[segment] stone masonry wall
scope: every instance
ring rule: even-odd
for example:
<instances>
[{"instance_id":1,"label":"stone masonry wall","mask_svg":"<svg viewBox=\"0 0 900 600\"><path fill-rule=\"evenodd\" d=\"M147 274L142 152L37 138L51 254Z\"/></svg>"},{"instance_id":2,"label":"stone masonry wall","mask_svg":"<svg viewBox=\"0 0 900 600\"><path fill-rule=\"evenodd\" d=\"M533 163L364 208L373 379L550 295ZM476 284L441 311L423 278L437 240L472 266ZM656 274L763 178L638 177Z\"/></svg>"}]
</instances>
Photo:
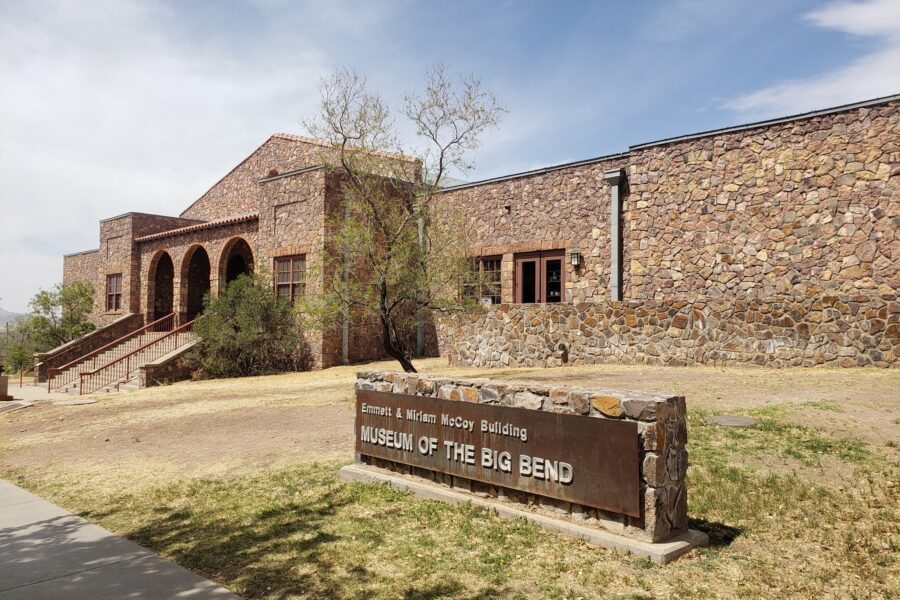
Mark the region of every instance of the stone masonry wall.
<instances>
[{"instance_id":1,"label":"stone masonry wall","mask_svg":"<svg viewBox=\"0 0 900 600\"><path fill-rule=\"evenodd\" d=\"M896 294L900 279L900 117L900 100L747 129L632 148L627 154L448 190L439 196L467 218L466 234L474 256L502 256L502 302L514 302L513 253L542 249L566 249L566 302L602 301L609 298L609 188L602 176L605 169L625 167L626 177L622 209L624 294L627 299L759 298L777 294L804 296L819 293ZM580 250L584 264L576 271L567 262L572 249Z\"/></svg>"},{"instance_id":2,"label":"stone masonry wall","mask_svg":"<svg viewBox=\"0 0 900 600\"><path fill-rule=\"evenodd\" d=\"M565 262L565 298L567 302L581 302L606 299L609 295L610 239L609 225L610 211L610 189L603 177L604 170L626 166L624 157L614 157L606 160L448 191L439 196L442 203L461 213L466 225L465 234L471 245L473 256L501 256L502 302L514 302L514 254L539 250L578 249L583 257L583 264L577 271L571 267L567 254Z\"/></svg>"},{"instance_id":3,"label":"stone masonry wall","mask_svg":"<svg viewBox=\"0 0 900 600\"><path fill-rule=\"evenodd\" d=\"M65 255L63 259L63 285L69 285L77 281L84 281L89 283L94 286L95 292L98 288L97 274L99 255L99 250L88 251Z\"/></svg>"},{"instance_id":4,"label":"stone masonry wall","mask_svg":"<svg viewBox=\"0 0 900 600\"><path fill-rule=\"evenodd\" d=\"M700 299L693 300L605 302L570 305L497 305L479 315L459 316L445 320L439 327L443 353L452 363L482 367L523 367L613 363L681 366L699 364L726 365L762 365L773 367L830 365L844 367L858 366L897 367L900 361L900 303L894 295L883 297L825 295L820 297L775 296L760 300Z\"/></svg>"},{"instance_id":5,"label":"stone masonry wall","mask_svg":"<svg viewBox=\"0 0 900 600\"><path fill-rule=\"evenodd\" d=\"M778 293L804 296L810 293L860 293L897 294L900 278L900 101L755 128L631 150L627 172L630 189L624 209L624 286L626 298L664 300L699 297L758 298Z\"/></svg>"},{"instance_id":6,"label":"stone masonry wall","mask_svg":"<svg viewBox=\"0 0 900 600\"><path fill-rule=\"evenodd\" d=\"M215 184L183 212L180 216L205 220L214 220L233 215L258 211L263 194L259 181L273 175L283 174L303 168L327 163L333 164L339 161L338 149L328 143L295 135L278 133L274 135ZM402 164L405 172L413 162L396 156L378 155L373 162L378 165L383 160L387 164Z\"/></svg>"},{"instance_id":7,"label":"stone masonry wall","mask_svg":"<svg viewBox=\"0 0 900 600\"><path fill-rule=\"evenodd\" d=\"M326 237L325 226L326 201L325 192L328 172L325 168L267 180L261 182L262 196L259 208L260 215L259 230L259 263L273 272L275 258L303 254L306 258L305 282L307 295L318 293L322 290L323 279L321 259ZM340 348L340 341L334 342L334 333L327 337L316 331L306 331L305 335L313 367L331 366L341 362L334 362L334 347Z\"/></svg>"},{"instance_id":8,"label":"stone masonry wall","mask_svg":"<svg viewBox=\"0 0 900 600\"><path fill-rule=\"evenodd\" d=\"M687 531L687 492L685 480L688 465L685 397L662 393L651 394L618 390L580 389L527 382L516 382L485 379L453 379L428 375L391 372L363 372L357 374L357 389L363 389L441 398L455 401L505 405L525 409L637 422L639 439L642 515L638 518L490 485L382 460L372 460L373 465L419 476L466 491L531 505L621 534L647 541L663 541Z\"/></svg>"},{"instance_id":9,"label":"stone masonry wall","mask_svg":"<svg viewBox=\"0 0 900 600\"><path fill-rule=\"evenodd\" d=\"M320 145L307 143L302 138L283 134L275 134L227 174L184 211L180 216L205 220L215 220L237 214L257 212L263 195L259 180L265 178L274 172L278 174L322 163L320 156L323 149Z\"/></svg>"}]
</instances>

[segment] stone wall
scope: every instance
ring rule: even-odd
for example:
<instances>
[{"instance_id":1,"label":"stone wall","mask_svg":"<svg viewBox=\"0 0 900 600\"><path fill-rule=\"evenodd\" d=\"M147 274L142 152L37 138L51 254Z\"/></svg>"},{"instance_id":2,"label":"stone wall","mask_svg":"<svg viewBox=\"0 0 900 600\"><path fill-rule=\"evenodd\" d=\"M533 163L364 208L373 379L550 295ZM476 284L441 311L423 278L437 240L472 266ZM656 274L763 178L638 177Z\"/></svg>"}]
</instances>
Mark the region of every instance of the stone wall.
<instances>
[{"instance_id":1,"label":"stone wall","mask_svg":"<svg viewBox=\"0 0 900 600\"><path fill-rule=\"evenodd\" d=\"M97 278L99 255L99 250L91 250L65 255L63 258L63 285L69 285L77 281L83 281L91 284L95 290L99 289Z\"/></svg>"},{"instance_id":2,"label":"stone wall","mask_svg":"<svg viewBox=\"0 0 900 600\"><path fill-rule=\"evenodd\" d=\"M205 220L215 220L233 215L257 211L263 198L263 192L259 184L261 179L317 165L338 163L339 157L338 149L322 141L289 134L275 134L215 184L183 212L180 216ZM401 164L406 172L414 162L398 156L377 154L375 164L383 163L388 165Z\"/></svg>"},{"instance_id":3,"label":"stone wall","mask_svg":"<svg viewBox=\"0 0 900 600\"><path fill-rule=\"evenodd\" d=\"M307 143L302 138L281 134L275 134L229 172L183 212L180 216L205 220L215 220L233 215L258 211L262 195L258 181L272 174L279 174L321 163L319 156L322 147Z\"/></svg>"},{"instance_id":4,"label":"stone wall","mask_svg":"<svg viewBox=\"0 0 900 600\"><path fill-rule=\"evenodd\" d=\"M685 478L688 467L686 413L684 396L662 393L652 394L618 390L580 389L527 382L515 382L486 379L453 379L428 375L391 372L357 373L357 389L363 389L441 398L451 400L505 405L525 409L637 422L639 439L641 490L641 517L633 517L513 490L507 490L474 481L371 458L373 465L428 478L439 483L482 495L488 495L547 509L556 514L565 513L571 518L638 539L656 542L663 541L687 531L687 493Z\"/></svg>"},{"instance_id":5,"label":"stone wall","mask_svg":"<svg viewBox=\"0 0 900 600\"><path fill-rule=\"evenodd\" d=\"M168 384L179 381L183 381L191 378L192 372L191 360L189 355L197 341L180 348L176 353L171 353L154 361L140 366L138 384L141 389L154 386Z\"/></svg>"},{"instance_id":6,"label":"stone wall","mask_svg":"<svg viewBox=\"0 0 900 600\"><path fill-rule=\"evenodd\" d=\"M760 365L775 367L827 365L845 367L858 366L897 367L900 363L900 303L895 296L827 295L816 297L775 296L757 300L712 299L608 302L570 305L498 305L478 315L459 316L444 320L439 329L443 352L452 363L482 367L526 367L613 363L681 366L702 364L721 365Z\"/></svg>"},{"instance_id":7,"label":"stone wall","mask_svg":"<svg viewBox=\"0 0 900 600\"><path fill-rule=\"evenodd\" d=\"M580 251L584 263L577 271L566 265L566 301L575 303L610 299L610 190L603 177L604 170L622 167L626 173L622 208L624 297L628 299L717 298L759 298L775 294L856 293L895 294L900 284L900 112L897 100L746 128L633 147L629 152L448 189L440 198L467 219L465 234L474 256L503 256L502 302L514 302L513 254L542 249L563 249Z\"/></svg>"},{"instance_id":8,"label":"stone wall","mask_svg":"<svg viewBox=\"0 0 900 600\"><path fill-rule=\"evenodd\" d=\"M475 256L501 256L501 302L510 303L514 301L514 254L542 250L579 250L583 258L582 265L577 271L571 267L568 254L565 261L565 298L567 302L581 302L606 299L609 295L610 259L610 187L603 177L604 170L626 166L625 158L619 156L564 168L544 170L531 174L447 191L439 196L445 210L459 211L465 225L465 234Z\"/></svg>"},{"instance_id":9,"label":"stone wall","mask_svg":"<svg viewBox=\"0 0 900 600\"><path fill-rule=\"evenodd\" d=\"M884 104L631 150L627 170L630 189L624 208L624 287L627 298L656 300L698 297L758 298L774 294L843 293L874 292L893 295L900 286L900 144L900 101Z\"/></svg>"}]
</instances>

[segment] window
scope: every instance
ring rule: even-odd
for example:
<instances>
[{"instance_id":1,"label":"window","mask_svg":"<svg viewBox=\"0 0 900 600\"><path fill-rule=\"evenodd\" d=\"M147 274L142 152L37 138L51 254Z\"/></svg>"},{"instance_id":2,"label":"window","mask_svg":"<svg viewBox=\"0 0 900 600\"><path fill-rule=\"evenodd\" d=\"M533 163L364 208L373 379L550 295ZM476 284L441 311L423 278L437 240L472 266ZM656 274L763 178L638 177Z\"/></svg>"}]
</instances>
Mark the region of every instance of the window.
<instances>
[{"instance_id":1,"label":"window","mask_svg":"<svg viewBox=\"0 0 900 600\"><path fill-rule=\"evenodd\" d=\"M115 274L107 275L106 280L106 311L117 311L121 309L122 293L122 274Z\"/></svg>"},{"instance_id":2,"label":"window","mask_svg":"<svg viewBox=\"0 0 900 600\"><path fill-rule=\"evenodd\" d=\"M471 281L463 285L463 297L471 297L492 304L499 304L501 300L501 257L481 257L473 261L473 277Z\"/></svg>"},{"instance_id":3,"label":"window","mask_svg":"<svg viewBox=\"0 0 900 600\"><path fill-rule=\"evenodd\" d=\"M563 302L565 273L564 266L565 250L560 250L549 251L515 255L515 280L516 290L515 297L517 303L558 303Z\"/></svg>"},{"instance_id":4,"label":"window","mask_svg":"<svg viewBox=\"0 0 900 600\"><path fill-rule=\"evenodd\" d=\"M292 303L305 294L305 255L298 255L296 256L280 257L275 259L275 288L276 294L280 297L286 298Z\"/></svg>"}]
</instances>

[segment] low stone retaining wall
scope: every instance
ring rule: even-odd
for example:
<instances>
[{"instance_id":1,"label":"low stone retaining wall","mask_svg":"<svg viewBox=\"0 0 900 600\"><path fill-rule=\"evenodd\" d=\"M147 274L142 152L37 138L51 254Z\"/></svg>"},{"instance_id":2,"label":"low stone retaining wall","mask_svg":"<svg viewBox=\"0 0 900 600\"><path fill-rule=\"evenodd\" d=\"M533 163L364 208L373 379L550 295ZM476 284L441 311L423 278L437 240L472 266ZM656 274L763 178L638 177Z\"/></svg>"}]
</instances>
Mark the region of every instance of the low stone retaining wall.
<instances>
[{"instance_id":1,"label":"low stone retaining wall","mask_svg":"<svg viewBox=\"0 0 900 600\"><path fill-rule=\"evenodd\" d=\"M192 369L189 358L189 354L196 344L196 340L171 353L140 366L138 384L141 389L153 386L167 384L190 379L192 375Z\"/></svg>"},{"instance_id":2,"label":"low stone retaining wall","mask_svg":"<svg viewBox=\"0 0 900 600\"><path fill-rule=\"evenodd\" d=\"M637 423L640 481L641 517L634 517L514 490L376 458L368 458L369 464L425 478L438 483L482 496L498 498L533 506L626 536L650 542L661 542L687 532L687 493L685 481L688 463L685 400L683 396L660 393L653 394L631 391L571 388L528 382L509 382L484 379L453 379L428 375L391 372L362 372L357 374L357 389L439 398L467 402L502 405L530 410L589 416L594 418L630 421Z\"/></svg>"},{"instance_id":3,"label":"low stone retaining wall","mask_svg":"<svg viewBox=\"0 0 900 600\"><path fill-rule=\"evenodd\" d=\"M135 313L130 313L119 318L112 322L89 333L82 337L44 353L38 353L34 355L35 365L34 370L35 382L46 382L49 369L60 367L74 360L106 345L129 333L142 327L144 323L143 315Z\"/></svg>"},{"instance_id":4,"label":"low stone retaining wall","mask_svg":"<svg viewBox=\"0 0 900 600\"><path fill-rule=\"evenodd\" d=\"M450 363L480 367L526 367L613 363L681 366L699 364L722 365L755 365L775 367L830 365L844 367L866 366L897 367L900 354L900 303L895 296L859 296L786 297L752 300L634 301L552 305L494 305L484 313L446 318L439 326L442 355L448 356Z\"/></svg>"}]
</instances>

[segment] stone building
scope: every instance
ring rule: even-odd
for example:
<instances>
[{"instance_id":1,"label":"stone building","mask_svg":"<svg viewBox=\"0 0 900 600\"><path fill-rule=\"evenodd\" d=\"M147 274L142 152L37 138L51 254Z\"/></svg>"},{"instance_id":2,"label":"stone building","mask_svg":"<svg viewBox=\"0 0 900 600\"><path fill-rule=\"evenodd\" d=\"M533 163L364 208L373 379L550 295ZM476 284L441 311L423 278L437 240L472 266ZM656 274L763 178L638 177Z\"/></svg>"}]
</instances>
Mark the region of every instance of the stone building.
<instances>
[{"instance_id":1,"label":"stone building","mask_svg":"<svg viewBox=\"0 0 900 600\"><path fill-rule=\"evenodd\" d=\"M490 306L483 314L443 321L438 327L441 350L454 361L485 366L612 362L798 365L895 365L900 354L900 305L896 297L900 276L900 95L822 111L632 146L625 152L447 188L439 197L467 214L473 259L483 279L476 293ZM323 285L307 275L326 249L325 215L338 206L341 196L340 176L326 165L335 151L318 141L276 133L177 217L129 213L101 221L98 249L65 256L64 283L87 279L97 290L93 320L100 326L132 312L149 322L173 311L183 323L202 310L202 296L259 264L274 272L276 291L292 298ZM377 357L377 345L363 332L335 332L308 336L315 367Z\"/></svg>"}]
</instances>

